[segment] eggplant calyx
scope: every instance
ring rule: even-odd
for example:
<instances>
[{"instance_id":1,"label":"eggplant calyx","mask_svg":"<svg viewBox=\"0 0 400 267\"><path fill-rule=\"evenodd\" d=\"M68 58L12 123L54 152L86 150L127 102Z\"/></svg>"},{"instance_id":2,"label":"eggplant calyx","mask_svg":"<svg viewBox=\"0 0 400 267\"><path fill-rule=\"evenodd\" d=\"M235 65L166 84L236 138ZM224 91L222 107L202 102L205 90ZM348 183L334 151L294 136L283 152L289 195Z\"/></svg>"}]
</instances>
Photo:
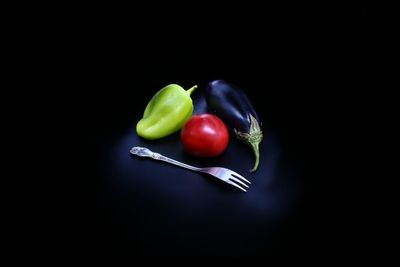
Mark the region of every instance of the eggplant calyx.
<instances>
[{"instance_id":1,"label":"eggplant calyx","mask_svg":"<svg viewBox=\"0 0 400 267\"><path fill-rule=\"evenodd\" d=\"M263 134L260 126L257 120L250 114L249 113L250 121L250 128L248 133L246 133L240 132L235 129L234 130L236 137L243 142L251 146L253 150L255 157L255 163L253 167L250 171L251 172L255 172L257 169L259 165L260 154L259 151L259 145L260 143L263 139Z\"/></svg>"}]
</instances>

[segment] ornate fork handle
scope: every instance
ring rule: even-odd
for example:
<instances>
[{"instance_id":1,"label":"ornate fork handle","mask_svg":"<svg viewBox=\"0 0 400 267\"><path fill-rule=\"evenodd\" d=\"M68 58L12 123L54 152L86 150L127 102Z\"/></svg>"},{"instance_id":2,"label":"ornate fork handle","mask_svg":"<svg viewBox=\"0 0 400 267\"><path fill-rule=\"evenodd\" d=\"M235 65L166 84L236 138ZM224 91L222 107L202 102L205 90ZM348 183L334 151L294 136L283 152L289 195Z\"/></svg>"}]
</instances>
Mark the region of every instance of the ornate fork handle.
<instances>
[{"instance_id":1,"label":"ornate fork handle","mask_svg":"<svg viewBox=\"0 0 400 267\"><path fill-rule=\"evenodd\" d=\"M152 151L147 148L143 147L136 147L138 146L131 148L130 153L141 157L148 157L153 158L153 159L162 161L179 166L188 169L195 171L202 171L201 168L198 168L172 159L155 152Z\"/></svg>"}]
</instances>

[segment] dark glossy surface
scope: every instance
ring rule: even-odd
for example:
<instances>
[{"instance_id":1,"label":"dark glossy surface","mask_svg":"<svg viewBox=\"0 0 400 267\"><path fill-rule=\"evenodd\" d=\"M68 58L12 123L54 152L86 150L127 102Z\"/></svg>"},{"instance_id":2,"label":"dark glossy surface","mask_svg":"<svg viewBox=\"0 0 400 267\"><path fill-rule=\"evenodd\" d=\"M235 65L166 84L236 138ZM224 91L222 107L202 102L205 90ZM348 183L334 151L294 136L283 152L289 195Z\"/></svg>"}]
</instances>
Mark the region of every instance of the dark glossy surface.
<instances>
[{"instance_id":1,"label":"dark glossy surface","mask_svg":"<svg viewBox=\"0 0 400 267\"><path fill-rule=\"evenodd\" d=\"M242 259L257 256L261 249L275 246L287 232L291 220L295 220L298 227L305 227L305 218L298 217L300 212L304 212L304 174L293 165L283 151L276 134L266 129L265 133L267 137L261 144L261 162L259 170L255 173L249 173L253 163L253 154L247 147L232 136L228 149L219 157L201 159L186 154L182 149L178 133L156 141L148 141L140 138L136 135L133 124L120 134L107 137L99 135L97 140L93 140L92 154L87 150L89 163L93 164L99 174L90 173L86 180L91 177L83 189L89 205L83 211L90 221L87 231L92 232L92 239L101 238L100 243L94 243L94 249L114 254L125 254L135 250L139 257L150 254L175 258L183 257L213 257ZM133 146L143 146L169 157L198 167L220 166L229 168L243 175L253 183L247 193L242 193L234 188L213 178L161 162L129 155L129 149ZM294 236L298 243L304 237ZM239 247L242 253L237 253Z\"/></svg>"},{"instance_id":2,"label":"dark glossy surface","mask_svg":"<svg viewBox=\"0 0 400 267\"><path fill-rule=\"evenodd\" d=\"M356 175L357 150L361 145L360 137L365 126L362 115L365 110L359 99L368 83L368 51L360 46L368 41L368 13L357 9L347 13L323 12L309 14L306 20L303 16L277 16L278 26L269 23L251 24L189 24L184 27L163 25L151 26L145 29L128 20L103 21L92 28L81 70L84 81L73 91L77 101L72 111L79 122L79 174L73 183L74 202L69 252L90 257L120 257L162 262L168 259L181 260L207 260L213 258L223 263L235 262L288 263L328 262L353 254L352 245L362 236L354 219L360 210L359 199L354 194L365 180ZM141 140L135 134L135 126L152 94L170 82L188 88L196 84L201 88L214 79L232 81L245 91L258 113L263 124L265 136L260 148L261 158L259 170L253 175L248 172L253 163L253 155L248 147L232 137L228 148L224 154L214 159L196 159L185 154L180 146L178 134L153 142ZM197 166L221 166L232 168L253 182L248 193L242 193L211 178L165 163L134 157L129 154L129 148L139 145L145 146L166 156ZM204 110L204 102L196 101L195 113ZM196 100L202 90L192 93ZM208 42L218 38L219 42Z\"/></svg>"},{"instance_id":3,"label":"dark glossy surface","mask_svg":"<svg viewBox=\"0 0 400 267\"><path fill-rule=\"evenodd\" d=\"M247 97L243 90L230 83L222 80L217 80L209 83L206 88L205 93L208 106L208 111L217 115L223 119L232 131L236 130L243 133L250 133L250 113L255 118L258 123L259 120L258 115L251 102Z\"/></svg>"}]
</instances>

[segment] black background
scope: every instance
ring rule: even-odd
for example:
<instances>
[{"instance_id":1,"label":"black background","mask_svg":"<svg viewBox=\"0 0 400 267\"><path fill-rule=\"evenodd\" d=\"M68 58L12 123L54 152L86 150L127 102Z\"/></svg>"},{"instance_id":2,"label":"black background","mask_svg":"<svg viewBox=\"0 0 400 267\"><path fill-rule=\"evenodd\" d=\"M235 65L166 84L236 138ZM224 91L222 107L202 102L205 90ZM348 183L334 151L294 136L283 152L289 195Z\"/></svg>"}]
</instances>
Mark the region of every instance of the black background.
<instances>
[{"instance_id":1,"label":"black background","mask_svg":"<svg viewBox=\"0 0 400 267\"><path fill-rule=\"evenodd\" d=\"M364 98L373 78L371 66L374 59L371 48L374 41L373 12L367 6L360 6L352 8L325 8L295 11L278 10L248 23L204 23L188 22L184 24L152 23L127 16L104 16L87 21L81 28L77 40L72 44L79 54L73 74L80 80L71 90L73 97L70 114L79 125L79 175L72 179L72 194L66 239L67 249L72 255L95 257L126 257L151 261L216 259L222 261L277 263L329 262L348 257L354 259L359 254L353 249L365 240L359 218L363 214L361 188L362 178L357 173L359 147L363 144L362 133L366 126ZM216 208L211 208L207 218L202 219L193 209L194 218L188 227L177 214L196 207L178 205L175 211L173 204L157 203L157 193L151 187L120 192L110 185L110 150L135 124L151 95L166 84L175 83L187 88L197 83L201 88L213 79L223 79L234 82L246 91L263 120L264 124L276 139L285 158L281 168L292 170L296 174L287 182L294 186L301 185L296 191L296 201L280 220L264 225L265 218L259 214L250 218L237 220L250 223L225 230L220 225L229 219L253 216L242 209L228 215L216 214ZM215 233L215 227L221 227L221 234L216 236L208 233ZM228 192L222 191L219 197L223 199ZM186 195L182 192L181 201L185 202ZM152 172L150 168L138 172ZM239 231L236 236L232 236L233 231ZM137 197L128 194L138 192Z\"/></svg>"}]
</instances>

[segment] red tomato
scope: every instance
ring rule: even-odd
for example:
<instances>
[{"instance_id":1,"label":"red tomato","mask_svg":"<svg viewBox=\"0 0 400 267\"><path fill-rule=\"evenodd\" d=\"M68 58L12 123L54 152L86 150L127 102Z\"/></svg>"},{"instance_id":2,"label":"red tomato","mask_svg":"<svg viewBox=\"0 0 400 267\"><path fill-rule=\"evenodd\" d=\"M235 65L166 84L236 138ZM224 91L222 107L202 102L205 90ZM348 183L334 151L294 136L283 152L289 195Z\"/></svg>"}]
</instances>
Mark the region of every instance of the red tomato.
<instances>
[{"instance_id":1,"label":"red tomato","mask_svg":"<svg viewBox=\"0 0 400 267\"><path fill-rule=\"evenodd\" d=\"M229 135L227 127L220 118L211 114L205 113L203 114L193 115L184 125L181 130L181 142L185 151L195 156L204 157L214 157L220 155L227 148L229 140Z\"/></svg>"}]
</instances>

